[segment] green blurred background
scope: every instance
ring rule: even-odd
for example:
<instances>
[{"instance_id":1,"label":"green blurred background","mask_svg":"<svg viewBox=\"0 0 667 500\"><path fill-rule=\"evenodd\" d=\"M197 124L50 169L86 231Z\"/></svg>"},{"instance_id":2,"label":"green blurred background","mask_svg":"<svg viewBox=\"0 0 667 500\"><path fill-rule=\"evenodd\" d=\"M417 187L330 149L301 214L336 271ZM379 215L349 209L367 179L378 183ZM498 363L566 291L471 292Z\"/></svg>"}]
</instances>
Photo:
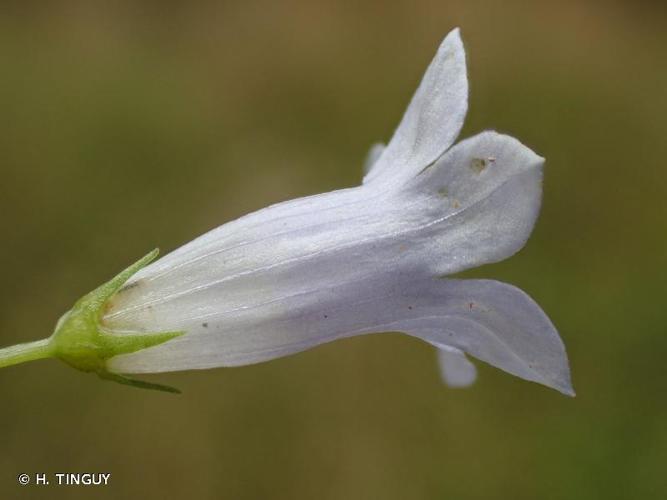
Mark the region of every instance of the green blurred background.
<instances>
[{"instance_id":1,"label":"green blurred background","mask_svg":"<svg viewBox=\"0 0 667 500\"><path fill-rule=\"evenodd\" d=\"M509 261L466 273L508 281L527 291L549 314L567 344L577 396L574 400L480 364L480 378L471 390L448 390L439 380L433 348L399 334L350 339L261 365L149 377L183 389L181 397L105 383L51 360L0 370L0 498L403 499L667 499L667 323L666 148L667 121L666 10L663 2L486 2L470 1L325 2L304 0L225 3L99 2L1 3L0 11L0 225L1 236L0 345L47 337L58 318L75 300L157 245L166 252L215 226L273 202L358 184L366 148L390 135L442 37L460 25L468 55L472 102L463 137L489 127L512 134L547 158L543 211L527 248ZM22 472L112 472L111 485L105 488L18 487L15 476Z\"/></svg>"}]
</instances>

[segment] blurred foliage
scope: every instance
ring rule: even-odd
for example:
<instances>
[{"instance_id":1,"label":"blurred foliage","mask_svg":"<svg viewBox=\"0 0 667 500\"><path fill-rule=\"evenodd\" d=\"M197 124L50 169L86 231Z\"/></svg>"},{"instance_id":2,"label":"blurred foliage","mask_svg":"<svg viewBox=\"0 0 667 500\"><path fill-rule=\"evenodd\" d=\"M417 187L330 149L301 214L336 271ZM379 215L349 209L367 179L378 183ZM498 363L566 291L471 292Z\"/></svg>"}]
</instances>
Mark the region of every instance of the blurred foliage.
<instances>
[{"instance_id":1,"label":"blurred foliage","mask_svg":"<svg viewBox=\"0 0 667 500\"><path fill-rule=\"evenodd\" d=\"M0 457L0 498L48 498L411 499L659 499L667 496L667 398L665 285L667 281L667 187L665 170L667 122L666 10L663 2L589 2L453 1L342 2L266 1L233 3L125 2L3 2L0 8L0 219L3 286L0 290L0 344L5 345L45 337L72 302L157 245L167 251L228 220L276 201L357 184L366 149L373 141L388 138L441 38L454 26L461 26L470 65L471 107L463 136L491 127L514 135L547 158L543 211L528 247L509 261L466 273L507 281L523 288L544 308L560 330L570 355L577 396L574 400L483 366L475 388L453 391L440 384L432 348L396 333L351 339L262 365L152 377L183 389L183 396L144 392L100 381L50 360L0 371L2 450ZM18 472L112 472L111 486L104 488L18 487Z\"/></svg>"}]
</instances>

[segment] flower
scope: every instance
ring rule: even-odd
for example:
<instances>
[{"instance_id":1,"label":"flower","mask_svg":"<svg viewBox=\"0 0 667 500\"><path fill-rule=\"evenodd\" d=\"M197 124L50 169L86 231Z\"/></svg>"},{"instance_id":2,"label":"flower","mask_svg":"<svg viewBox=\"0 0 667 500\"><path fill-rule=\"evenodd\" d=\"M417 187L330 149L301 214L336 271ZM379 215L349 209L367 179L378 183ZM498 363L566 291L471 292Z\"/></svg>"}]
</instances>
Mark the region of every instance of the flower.
<instances>
[{"instance_id":1,"label":"flower","mask_svg":"<svg viewBox=\"0 0 667 500\"><path fill-rule=\"evenodd\" d=\"M387 147L378 144L370 150L363 185L274 205L218 227L151 264L153 253L81 301L62 320L47 345L38 347L78 368L126 383L143 384L118 374L160 372L252 364L291 354L337 339L376 332L397 331L422 339L438 349L444 379L452 386L468 386L477 376L467 354L517 376L573 395L566 353L557 331L538 305L517 287L494 281L444 278L472 267L505 259L523 247L532 229L540 207L543 159L513 138L489 130L452 146L466 117L468 92L465 52L457 29L446 36Z\"/></svg>"}]
</instances>

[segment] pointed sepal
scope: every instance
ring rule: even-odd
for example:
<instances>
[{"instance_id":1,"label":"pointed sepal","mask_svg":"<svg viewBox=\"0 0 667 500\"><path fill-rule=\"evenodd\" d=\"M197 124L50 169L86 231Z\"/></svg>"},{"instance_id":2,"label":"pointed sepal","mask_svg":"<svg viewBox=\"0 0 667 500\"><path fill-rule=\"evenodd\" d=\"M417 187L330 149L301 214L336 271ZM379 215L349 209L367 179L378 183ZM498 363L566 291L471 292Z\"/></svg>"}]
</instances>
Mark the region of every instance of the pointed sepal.
<instances>
[{"instance_id":1,"label":"pointed sepal","mask_svg":"<svg viewBox=\"0 0 667 500\"><path fill-rule=\"evenodd\" d=\"M182 392L178 389L171 386L144 381L132 378L122 375L106 371L98 372L98 374L101 379L115 382L137 388L177 394Z\"/></svg>"},{"instance_id":2,"label":"pointed sepal","mask_svg":"<svg viewBox=\"0 0 667 500\"><path fill-rule=\"evenodd\" d=\"M176 389L166 386L132 379L109 371L107 367L107 360L121 354L128 354L164 343L185 333L180 331L164 332L116 333L106 330L100 322L109 301L133 275L152 261L158 254L157 248L107 282L78 300L70 311L61 318L53 335L49 340L54 355L71 366L85 372L96 372L101 378L136 387L171 392L180 392Z\"/></svg>"}]
</instances>

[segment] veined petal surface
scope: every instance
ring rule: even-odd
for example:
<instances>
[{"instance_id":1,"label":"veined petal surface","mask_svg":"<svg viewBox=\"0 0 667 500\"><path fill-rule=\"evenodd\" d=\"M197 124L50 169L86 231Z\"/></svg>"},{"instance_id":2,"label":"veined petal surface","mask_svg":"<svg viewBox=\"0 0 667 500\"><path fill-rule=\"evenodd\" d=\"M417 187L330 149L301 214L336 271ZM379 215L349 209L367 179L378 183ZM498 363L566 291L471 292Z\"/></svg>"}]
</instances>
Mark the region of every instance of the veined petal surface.
<instances>
[{"instance_id":1,"label":"veined petal surface","mask_svg":"<svg viewBox=\"0 0 667 500\"><path fill-rule=\"evenodd\" d=\"M458 29L454 29L446 36L426 72L391 140L373 168L364 179L364 183L379 181L393 183L399 183L415 175L423 168L435 161L454 141L458 135L465 119L468 103L468 86L465 53Z\"/></svg>"},{"instance_id":2,"label":"veined petal surface","mask_svg":"<svg viewBox=\"0 0 667 500\"><path fill-rule=\"evenodd\" d=\"M252 310L256 304L278 303L288 296L303 296L314 290L325 289L368 279L386 272L426 276L452 273L468 267L507 257L523 245L533 225L540 200L541 159L515 140L495 133L485 133L462 143L399 190L383 190L367 185L278 204L217 228L137 273L111 302L104 320L110 329L117 331L149 331L174 330L174 321L205 321L239 309ZM493 164L482 172L471 167L479 157L490 158L493 154Z\"/></svg>"},{"instance_id":3,"label":"veined petal surface","mask_svg":"<svg viewBox=\"0 0 667 500\"><path fill-rule=\"evenodd\" d=\"M514 138L491 131L487 131L465 140L454 146L433 165L408 182L401 194L409 199L420 199L424 204L423 213L431 211L433 220L423 231L424 252L429 255L433 274L448 275L473 267L506 259L524 246L533 228L540 209L542 188L542 169L544 160Z\"/></svg>"},{"instance_id":4,"label":"veined petal surface","mask_svg":"<svg viewBox=\"0 0 667 500\"><path fill-rule=\"evenodd\" d=\"M187 321L174 321L171 328L187 328L190 333L160 346L110 359L110 369L130 373L153 372L250 364L298 352L323 343L350 336L387 331L399 331L422 339L440 349L455 348L519 377L544 384L567 394L572 394L567 359L563 345L554 327L539 307L524 293L512 286L487 280L415 279L408 274L386 272L354 283L287 297L280 301L225 313L222 318L210 318L206 325Z\"/></svg>"}]
</instances>

